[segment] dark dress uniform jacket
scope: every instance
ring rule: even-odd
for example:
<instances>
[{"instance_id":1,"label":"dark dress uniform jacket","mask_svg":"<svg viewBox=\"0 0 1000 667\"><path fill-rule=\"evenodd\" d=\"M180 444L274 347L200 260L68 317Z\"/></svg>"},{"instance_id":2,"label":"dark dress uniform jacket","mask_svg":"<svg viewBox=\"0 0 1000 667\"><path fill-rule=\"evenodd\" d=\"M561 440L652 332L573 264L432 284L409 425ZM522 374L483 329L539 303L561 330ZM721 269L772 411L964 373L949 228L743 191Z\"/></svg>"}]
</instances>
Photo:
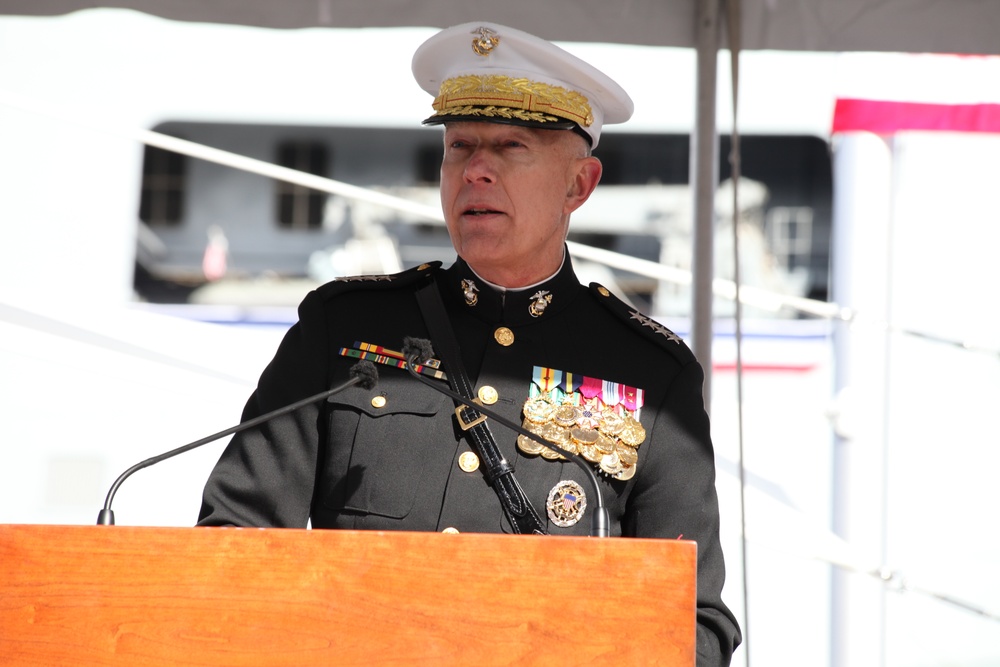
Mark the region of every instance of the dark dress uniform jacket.
<instances>
[{"instance_id":1,"label":"dark dress uniform jacket","mask_svg":"<svg viewBox=\"0 0 1000 667\"><path fill-rule=\"evenodd\" d=\"M646 432L632 479L621 482L601 473L612 535L696 540L698 547L698 665L725 665L740 640L738 625L720 597L724 580L713 450L702 395L703 371L687 347L671 332L634 311L599 285L581 286L567 256L561 271L549 281L525 290L496 290L477 277L461 259L444 271L437 262L392 276L372 276L335 280L310 293L299 306L299 320L288 332L244 409L244 421L342 383L357 360L340 352L364 343L401 351L404 337L430 338L414 293L429 281L436 281L458 341L467 372L476 390L489 385L499 398L491 407L519 424L536 365L644 389L640 420ZM404 369L379 364L379 381L372 391L355 388L233 437L206 484L199 524L280 527L327 528L511 533L496 495L479 470L465 473L457 461L470 447L456 424L453 401L414 380ZM575 480L591 495L586 474L574 463L523 454L516 446L516 434L495 422L491 429L499 447L543 521L549 492L562 480ZM567 528L548 522L548 532L559 535L588 535L591 516ZM472 306L463 279L478 287ZM495 333L504 326L514 335L500 343ZM543 311L537 307L539 291L549 294Z\"/></svg>"}]
</instances>

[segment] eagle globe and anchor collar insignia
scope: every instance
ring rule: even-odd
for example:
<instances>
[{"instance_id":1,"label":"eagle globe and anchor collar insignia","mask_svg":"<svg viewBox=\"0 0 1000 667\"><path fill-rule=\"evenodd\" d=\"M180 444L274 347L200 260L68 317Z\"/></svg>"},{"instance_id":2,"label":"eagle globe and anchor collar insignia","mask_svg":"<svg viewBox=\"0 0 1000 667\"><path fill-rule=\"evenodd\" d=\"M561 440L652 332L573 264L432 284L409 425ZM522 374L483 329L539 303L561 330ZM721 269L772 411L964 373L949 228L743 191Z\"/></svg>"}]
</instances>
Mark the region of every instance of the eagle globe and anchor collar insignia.
<instances>
[{"instance_id":1,"label":"eagle globe and anchor collar insignia","mask_svg":"<svg viewBox=\"0 0 1000 667\"><path fill-rule=\"evenodd\" d=\"M477 305L478 301L478 296L479 288L472 279L461 279L461 287L466 304L471 307Z\"/></svg>"},{"instance_id":2,"label":"eagle globe and anchor collar insignia","mask_svg":"<svg viewBox=\"0 0 1000 667\"><path fill-rule=\"evenodd\" d=\"M494 318L516 323L523 324L536 320L551 311L557 293L578 284L573 273L562 269L553 277L541 284L530 288L504 288L493 285L473 274L464 262L453 279L452 287L460 296L460 302L469 308L476 308L484 318Z\"/></svg>"},{"instance_id":3,"label":"eagle globe and anchor collar insignia","mask_svg":"<svg viewBox=\"0 0 1000 667\"><path fill-rule=\"evenodd\" d=\"M531 301L528 307L529 313L532 317L537 318L541 316L552 301L553 297L552 293L546 290L539 290L531 297Z\"/></svg>"},{"instance_id":4,"label":"eagle globe and anchor collar insignia","mask_svg":"<svg viewBox=\"0 0 1000 667\"><path fill-rule=\"evenodd\" d=\"M523 427L544 441L549 441L568 451L582 456L602 472L619 481L626 481L635 475L638 458L638 448L646 438L646 432L639 420L646 393L641 389L569 372L536 366L523 409ZM517 447L526 455L538 455L548 460L565 460L562 454L524 435L517 438Z\"/></svg>"}]
</instances>

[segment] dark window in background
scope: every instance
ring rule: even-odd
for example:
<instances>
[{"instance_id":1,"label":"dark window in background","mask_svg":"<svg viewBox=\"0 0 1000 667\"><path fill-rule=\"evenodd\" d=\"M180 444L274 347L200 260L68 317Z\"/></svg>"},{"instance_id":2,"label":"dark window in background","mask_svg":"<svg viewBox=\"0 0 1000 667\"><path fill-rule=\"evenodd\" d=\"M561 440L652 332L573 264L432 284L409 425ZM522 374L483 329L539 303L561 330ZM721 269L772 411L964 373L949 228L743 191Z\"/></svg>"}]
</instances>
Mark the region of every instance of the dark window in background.
<instances>
[{"instance_id":1,"label":"dark window in background","mask_svg":"<svg viewBox=\"0 0 1000 667\"><path fill-rule=\"evenodd\" d=\"M439 141L438 143L421 145L416 152L416 182L421 185L435 185L440 183L440 169L443 156L443 146Z\"/></svg>"},{"instance_id":2,"label":"dark window in background","mask_svg":"<svg viewBox=\"0 0 1000 667\"><path fill-rule=\"evenodd\" d=\"M741 137L741 175L761 183L769 190L765 213L768 238L788 269L805 268L810 274L809 297L826 299L832 219L832 162L829 144L821 138L810 136L747 135ZM688 135L605 133L594 153L605 165L601 185L689 184L690 140ZM719 139L719 181L731 178L732 170L730 162L731 139L727 134Z\"/></svg>"},{"instance_id":3,"label":"dark window in background","mask_svg":"<svg viewBox=\"0 0 1000 667\"><path fill-rule=\"evenodd\" d=\"M832 169L828 143L816 137L751 135L741 137L742 175L766 184L772 191L779 183L781 191L797 191L799 197L813 199L831 195ZM690 142L688 135L606 133L594 153L601 160L605 168L601 183L610 185L685 184L689 182ZM732 173L729 158L731 140L729 136L720 136L719 167L720 181L728 179Z\"/></svg>"},{"instance_id":4,"label":"dark window in background","mask_svg":"<svg viewBox=\"0 0 1000 667\"><path fill-rule=\"evenodd\" d=\"M607 133L602 136L594 155L600 159L604 168L601 183L607 185L685 184L688 180L689 138L685 135L639 134Z\"/></svg>"},{"instance_id":5,"label":"dark window in background","mask_svg":"<svg viewBox=\"0 0 1000 667\"><path fill-rule=\"evenodd\" d=\"M832 158L829 144L820 138L811 136L783 136L754 135L741 137L741 175L762 183L768 188L769 197L765 209L765 232L777 259L789 270L800 268L808 271L810 278L806 296L822 300L828 299L830 243L832 228ZM720 180L731 179L732 169L729 160L731 138L723 135L720 139Z\"/></svg>"},{"instance_id":6,"label":"dark window in background","mask_svg":"<svg viewBox=\"0 0 1000 667\"><path fill-rule=\"evenodd\" d=\"M183 155L152 146L145 146L142 170L142 180L139 216L142 221L151 226L175 226L181 223L183 215L187 158Z\"/></svg>"},{"instance_id":7,"label":"dark window in background","mask_svg":"<svg viewBox=\"0 0 1000 667\"><path fill-rule=\"evenodd\" d=\"M322 227L324 210L327 194L303 186L276 180L276 190L279 227L287 229L315 229ZM328 176L329 152L326 146L321 142L296 140L281 142L277 148L277 163L282 166L319 176Z\"/></svg>"}]
</instances>

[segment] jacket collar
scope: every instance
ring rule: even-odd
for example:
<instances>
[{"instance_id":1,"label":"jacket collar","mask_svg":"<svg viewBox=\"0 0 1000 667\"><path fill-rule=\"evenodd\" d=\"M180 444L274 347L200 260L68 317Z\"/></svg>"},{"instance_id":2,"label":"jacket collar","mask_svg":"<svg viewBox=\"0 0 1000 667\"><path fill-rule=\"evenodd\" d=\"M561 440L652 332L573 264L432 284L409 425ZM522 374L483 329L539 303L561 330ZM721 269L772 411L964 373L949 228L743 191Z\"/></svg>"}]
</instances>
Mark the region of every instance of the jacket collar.
<instances>
[{"instance_id":1,"label":"jacket collar","mask_svg":"<svg viewBox=\"0 0 1000 667\"><path fill-rule=\"evenodd\" d=\"M526 325L542 321L565 308L578 296L580 283L573 269L571 260L567 249L561 268L555 275L539 284L526 288L511 289L494 286L479 277L461 257L446 270L442 288L446 301L456 308L485 321L493 323L501 322L508 325Z\"/></svg>"}]
</instances>

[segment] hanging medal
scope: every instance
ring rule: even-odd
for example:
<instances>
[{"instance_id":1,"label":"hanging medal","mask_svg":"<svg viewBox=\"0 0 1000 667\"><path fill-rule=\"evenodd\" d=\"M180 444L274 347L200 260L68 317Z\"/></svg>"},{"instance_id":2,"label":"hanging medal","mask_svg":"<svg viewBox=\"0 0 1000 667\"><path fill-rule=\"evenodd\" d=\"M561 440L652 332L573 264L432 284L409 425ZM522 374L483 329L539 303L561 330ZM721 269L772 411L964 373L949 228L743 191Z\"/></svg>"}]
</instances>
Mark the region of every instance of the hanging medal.
<instances>
[{"instance_id":1,"label":"hanging medal","mask_svg":"<svg viewBox=\"0 0 1000 667\"><path fill-rule=\"evenodd\" d=\"M640 389L613 382L544 367L535 367L523 411L524 417L523 426L541 440L551 442L565 450L582 456L602 472L618 480L629 480L635 475L638 459L638 447L645 439L645 430L639 421L638 414L644 400L644 392ZM518 447L526 455L539 455L548 460L566 460L560 452L522 434L518 439Z\"/></svg>"}]
</instances>

